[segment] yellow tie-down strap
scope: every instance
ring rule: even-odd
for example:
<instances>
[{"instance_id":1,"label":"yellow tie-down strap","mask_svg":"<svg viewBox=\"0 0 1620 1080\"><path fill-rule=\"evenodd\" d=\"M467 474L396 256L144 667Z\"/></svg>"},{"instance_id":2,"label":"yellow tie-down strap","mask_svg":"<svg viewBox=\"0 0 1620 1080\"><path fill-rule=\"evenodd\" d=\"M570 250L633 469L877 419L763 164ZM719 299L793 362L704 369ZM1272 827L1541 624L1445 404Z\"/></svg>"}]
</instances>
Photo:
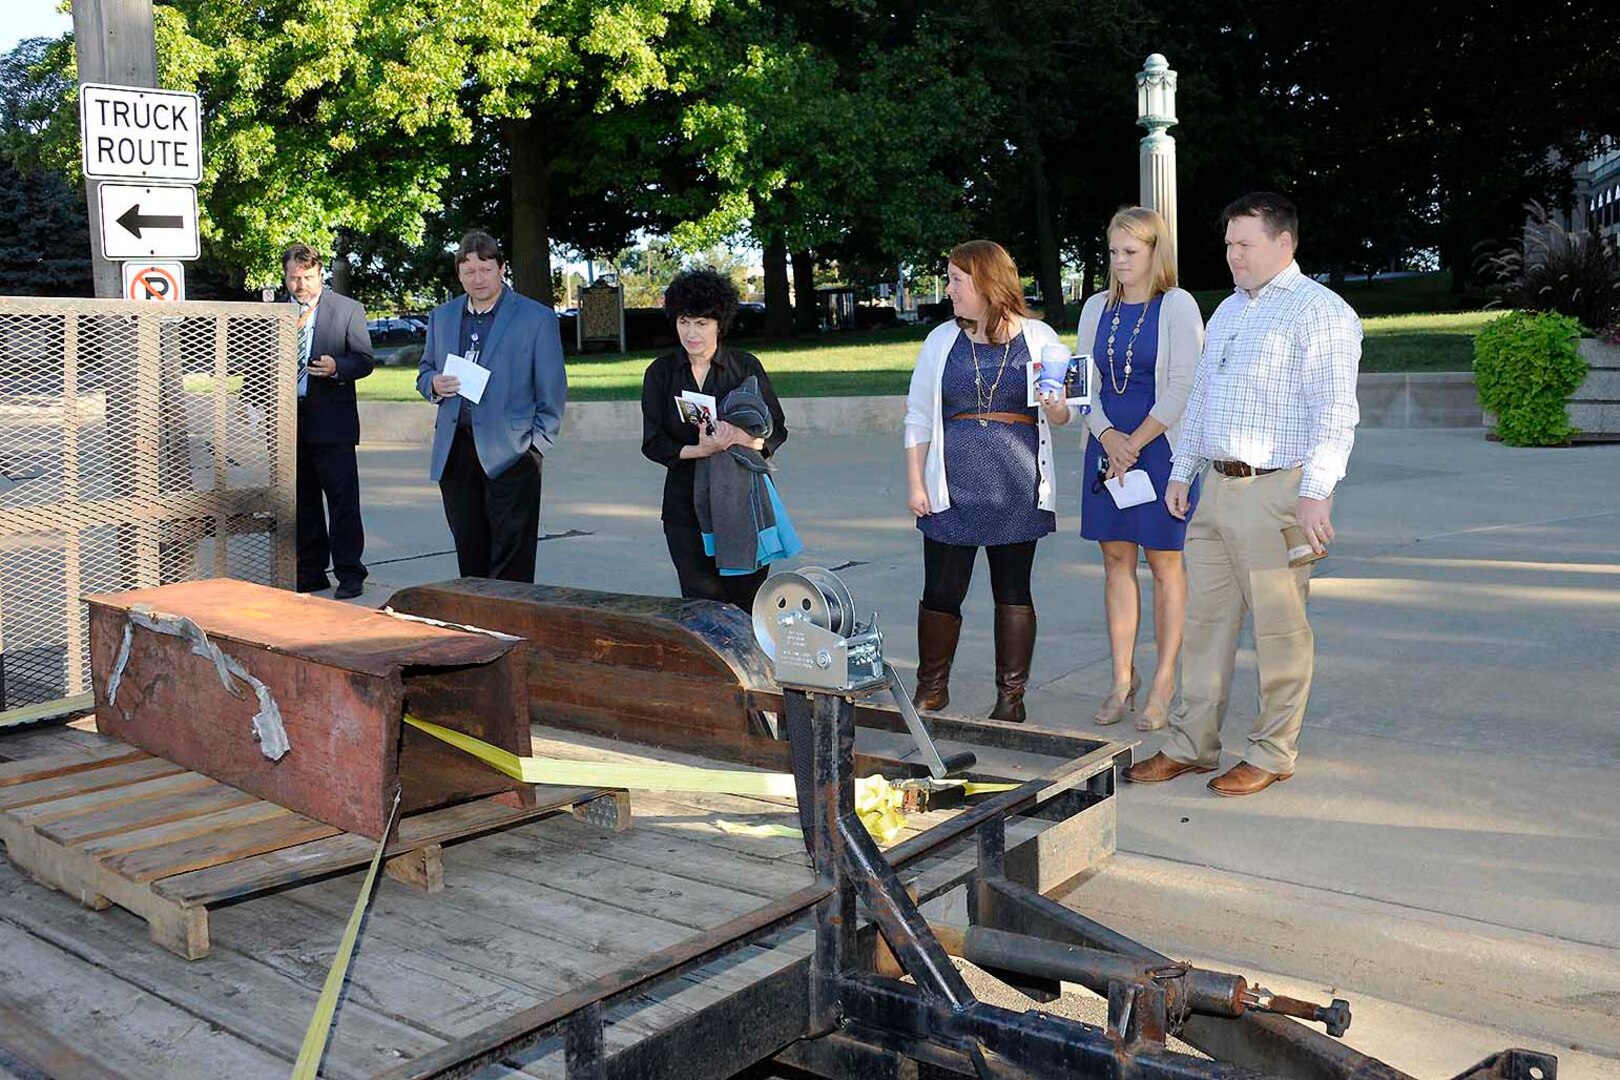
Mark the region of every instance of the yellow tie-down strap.
<instances>
[{"instance_id":1,"label":"yellow tie-down strap","mask_svg":"<svg viewBox=\"0 0 1620 1080\"><path fill-rule=\"evenodd\" d=\"M635 764L554 759L522 756L479 739L407 714L404 723L473 755L504 774L525 783L566 786L719 793L746 796L796 798L795 781L790 774L702 768L669 764ZM855 808L870 833L881 842L889 842L904 829L904 792L879 774L855 780ZM748 835L801 836L800 830L780 825L750 826L720 821L722 831ZM954 782L967 796L1008 790L1018 785L1009 783Z\"/></svg>"}]
</instances>

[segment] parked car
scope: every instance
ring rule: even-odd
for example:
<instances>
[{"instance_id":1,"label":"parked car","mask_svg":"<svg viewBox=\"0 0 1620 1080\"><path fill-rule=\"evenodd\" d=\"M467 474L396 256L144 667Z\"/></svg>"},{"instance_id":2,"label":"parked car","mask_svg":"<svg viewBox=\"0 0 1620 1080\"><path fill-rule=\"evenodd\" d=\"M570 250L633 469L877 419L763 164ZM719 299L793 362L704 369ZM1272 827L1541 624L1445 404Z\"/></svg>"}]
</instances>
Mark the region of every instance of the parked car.
<instances>
[{"instance_id":1,"label":"parked car","mask_svg":"<svg viewBox=\"0 0 1620 1080\"><path fill-rule=\"evenodd\" d=\"M426 326L410 319L385 317L367 320L367 328L374 345L400 345L412 343L425 337Z\"/></svg>"}]
</instances>

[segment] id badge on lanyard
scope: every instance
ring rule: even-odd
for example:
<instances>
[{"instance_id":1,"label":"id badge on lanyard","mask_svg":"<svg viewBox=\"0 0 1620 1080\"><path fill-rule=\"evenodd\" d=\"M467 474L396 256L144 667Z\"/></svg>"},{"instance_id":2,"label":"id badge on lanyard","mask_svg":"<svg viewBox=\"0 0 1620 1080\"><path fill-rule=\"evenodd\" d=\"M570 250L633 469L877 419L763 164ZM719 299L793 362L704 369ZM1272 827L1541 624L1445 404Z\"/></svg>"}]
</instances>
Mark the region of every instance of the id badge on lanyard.
<instances>
[{"instance_id":1,"label":"id badge on lanyard","mask_svg":"<svg viewBox=\"0 0 1620 1080\"><path fill-rule=\"evenodd\" d=\"M475 328L470 335L469 344L469 348L464 359L472 363L478 363L480 355L480 333Z\"/></svg>"}]
</instances>

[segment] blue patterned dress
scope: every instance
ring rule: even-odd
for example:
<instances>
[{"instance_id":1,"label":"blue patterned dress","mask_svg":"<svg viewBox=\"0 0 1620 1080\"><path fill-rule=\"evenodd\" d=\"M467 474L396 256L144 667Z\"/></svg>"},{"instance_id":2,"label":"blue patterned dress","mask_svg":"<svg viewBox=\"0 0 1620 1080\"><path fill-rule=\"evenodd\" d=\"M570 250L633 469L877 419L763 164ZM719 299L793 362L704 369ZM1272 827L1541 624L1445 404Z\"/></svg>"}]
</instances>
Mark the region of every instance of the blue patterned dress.
<instances>
[{"instance_id":1,"label":"blue patterned dress","mask_svg":"<svg viewBox=\"0 0 1620 1080\"><path fill-rule=\"evenodd\" d=\"M977 395L972 344L965 332L959 333L947 357L941 383L941 406L944 419L944 460L951 507L919 518L916 524L925 537L940 543L967 546L988 546L1033 541L1056 530L1055 513L1038 508L1038 448L1041 428L1037 425L951 418L960 414L984 412L1021 413L1035 418L1040 410L1026 405L1028 346L1022 333L1011 340L1005 351L1002 345L978 345L978 362L986 390L997 385L990 403L982 407Z\"/></svg>"},{"instance_id":2,"label":"blue patterned dress","mask_svg":"<svg viewBox=\"0 0 1620 1080\"><path fill-rule=\"evenodd\" d=\"M1184 550L1186 522L1171 516L1163 499L1171 468L1172 449L1164 433L1144 447L1134 468L1146 470L1158 497L1153 501L1121 510L1095 480L1104 454L1099 439L1088 440L1082 475L1081 537L1094 541L1127 541L1152 550ZM1127 380L1123 369L1127 343L1144 307L1140 304L1120 304L1120 324L1115 336L1115 355L1112 376L1106 348L1114 311L1104 310L1092 349L1101 377L1096 400L1114 427L1126 436L1145 420L1156 401L1155 378L1159 322L1163 295L1152 298L1132 348L1132 371ZM1194 482L1189 506L1196 506L1199 488ZM1124 384L1119 392L1115 391L1115 382Z\"/></svg>"}]
</instances>

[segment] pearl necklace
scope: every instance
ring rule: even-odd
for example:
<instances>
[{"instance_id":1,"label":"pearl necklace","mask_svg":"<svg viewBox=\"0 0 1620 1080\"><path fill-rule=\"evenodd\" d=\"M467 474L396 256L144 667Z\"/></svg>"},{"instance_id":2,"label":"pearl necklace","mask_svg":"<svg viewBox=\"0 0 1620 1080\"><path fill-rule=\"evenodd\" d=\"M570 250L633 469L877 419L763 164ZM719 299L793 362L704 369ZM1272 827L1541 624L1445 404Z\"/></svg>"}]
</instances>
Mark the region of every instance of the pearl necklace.
<instances>
[{"instance_id":1,"label":"pearl necklace","mask_svg":"<svg viewBox=\"0 0 1620 1080\"><path fill-rule=\"evenodd\" d=\"M1114 364L1115 352L1115 338L1120 325L1120 305L1115 305L1106 350L1111 384L1116 395L1122 394L1128 386L1132 370L1132 359L1135 342L1142 327L1149 307L1152 302L1151 298L1144 303L1126 346L1123 370L1124 374L1124 383L1119 382L1116 376Z\"/></svg>"}]
</instances>

